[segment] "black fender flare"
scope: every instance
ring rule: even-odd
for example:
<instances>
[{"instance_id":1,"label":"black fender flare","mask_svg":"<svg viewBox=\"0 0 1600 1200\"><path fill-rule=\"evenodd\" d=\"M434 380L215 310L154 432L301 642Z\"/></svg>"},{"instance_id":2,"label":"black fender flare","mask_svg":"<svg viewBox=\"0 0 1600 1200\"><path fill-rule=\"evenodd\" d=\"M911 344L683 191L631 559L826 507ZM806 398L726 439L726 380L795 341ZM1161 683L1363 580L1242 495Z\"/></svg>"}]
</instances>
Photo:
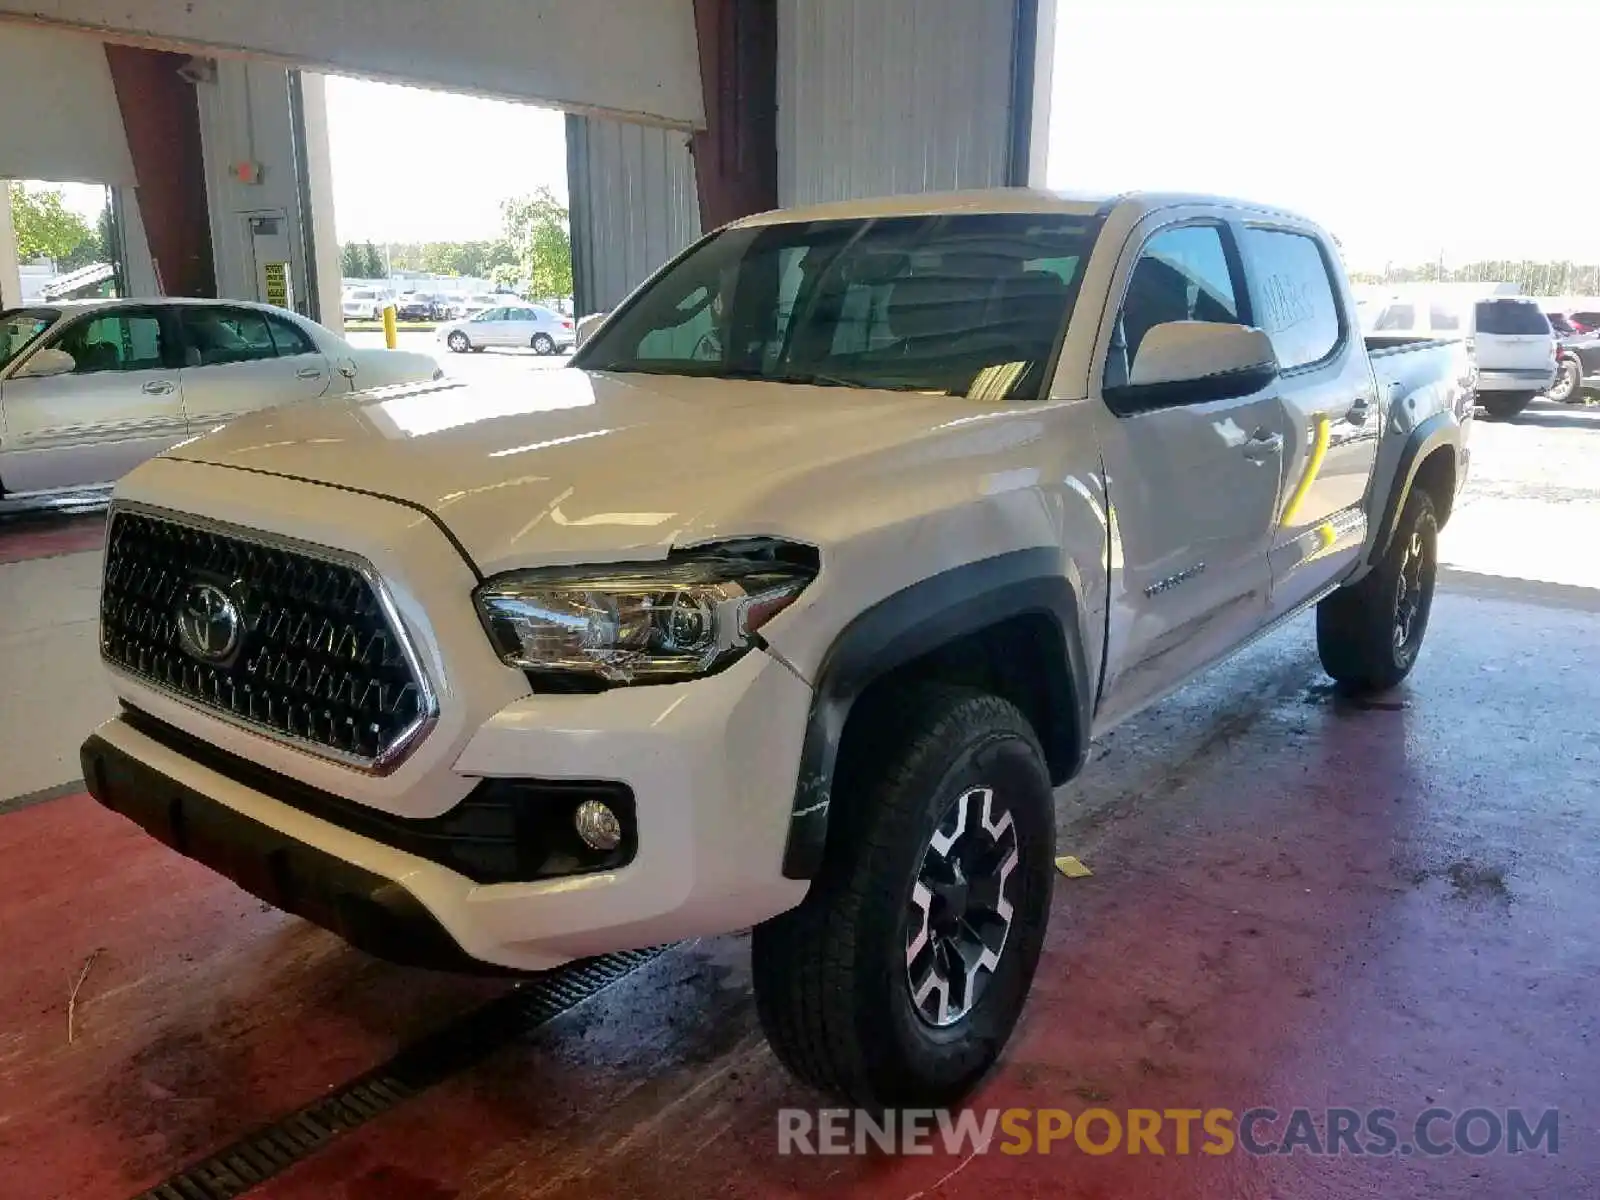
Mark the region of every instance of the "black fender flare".
<instances>
[{"instance_id":1,"label":"black fender flare","mask_svg":"<svg viewBox=\"0 0 1600 1200\"><path fill-rule=\"evenodd\" d=\"M1070 694L1050 696L1050 728L1039 731L1048 755L1059 765L1055 773L1064 779L1079 771L1087 754L1092 713L1092 697L1079 617L1079 598L1071 581L1061 573L1059 550L1043 547L1006 553L939 573L886 597L854 618L833 641L819 668L802 751L782 871L788 879L814 879L822 861L827 839L832 790L840 742L853 704L873 682L945 645L1019 616L1035 614L1049 618L1060 632L1065 653L1065 671L1051 671Z\"/></svg>"},{"instance_id":2,"label":"black fender flare","mask_svg":"<svg viewBox=\"0 0 1600 1200\"><path fill-rule=\"evenodd\" d=\"M1449 447L1453 458L1458 459L1461 436L1460 424L1452 412L1438 412L1419 423L1408 435L1402 447L1391 485L1383 502L1382 514L1376 529L1368 562L1374 566L1381 561L1391 544L1420 467L1434 451L1442 447Z\"/></svg>"}]
</instances>

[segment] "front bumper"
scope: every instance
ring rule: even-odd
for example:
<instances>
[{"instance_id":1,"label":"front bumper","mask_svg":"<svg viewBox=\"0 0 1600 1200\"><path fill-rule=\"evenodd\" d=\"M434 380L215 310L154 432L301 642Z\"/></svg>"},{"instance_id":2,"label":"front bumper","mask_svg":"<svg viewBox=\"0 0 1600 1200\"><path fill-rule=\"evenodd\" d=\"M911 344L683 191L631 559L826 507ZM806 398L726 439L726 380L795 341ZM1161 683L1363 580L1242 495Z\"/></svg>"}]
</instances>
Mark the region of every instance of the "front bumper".
<instances>
[{"instance_id":1,"label":"front bumper","mask_svg":"<svg viewBox=\"0 0 1600 1200\"><path fill-rule=\"evenodd\" d=\"M464 953L449 933L406 887L228 806L178 778L170 777L108 738L95 733L81 749L83 777L98 802L133 821L169 847L227 876L257 898L336 932L348 942L376 956L407 965L463 972L481 971L485 966Z\"/></svg>"},{"instance_id":2,"label":"front bumper","mask_svg":"<svg viewBox=\"0 0 1600 1200\"><path fill-rule=\"evenodd\" d=\"M133 718L117 717L100 728L83 747L84 776L94 797L184 854L216 870L263 900L331 929L363 949L393 961L456 970L543 970L579 957L745 928L799 903L807 884L783 878L781 862L811 690L773 658L755 650L724 673L684 685L619 689L595 695L535 695L509 705L471 735L453 766L460 779L523 778L616 780L636 796L637 848L632 861L617 869L524 882L481 884L446 866L323 818L275 796L271 770L230 771L225 762L185 754L171 740L152 737Z\"/></svg>"}]
</instances>

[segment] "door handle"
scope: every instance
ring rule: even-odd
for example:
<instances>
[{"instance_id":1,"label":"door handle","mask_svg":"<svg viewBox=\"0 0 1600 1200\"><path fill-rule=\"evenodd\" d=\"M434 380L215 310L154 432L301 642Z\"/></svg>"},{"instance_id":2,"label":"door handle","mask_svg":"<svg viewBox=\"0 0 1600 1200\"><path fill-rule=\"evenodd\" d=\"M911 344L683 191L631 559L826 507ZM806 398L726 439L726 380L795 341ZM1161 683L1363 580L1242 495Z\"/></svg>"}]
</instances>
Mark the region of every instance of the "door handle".
<instances>
[{"instance_id":1,"label":"door handle","mask_svg":"<svg viewBox=\"0 0 1600 1200\"><path fill-rule=\"evenodd\" d=\"M160 395L169 394L175 390L175 384L170 381L148 381L142 387L142 391L147 394L154 395Z\"/></svg>"},{"instance_id":2,"label":"door handle","mask_svg":"<svg viewBox=\"0 0 1600 1200\"><path fill-rule=\"evenodd\" d=\"M1268 434L1263 430L1257 430L1243 446L1243 453L1246 459L1258 465L1281 454L1284 444L1283 434L1278 433Z\"/></svg>"},{"instance_id":3,"label":"door handle","mask_svg":"<svg viewBox=\"0 0 1600 1200\"><path fill-rule=\"evenodd\" d=\"M1371 398L1367 396L1362 396L1357 398L1348 411L1346 417L1347 422L1353 425L1365 425L1370 414L1371 408Z\"/></svg>"},{"instance_id":4,"label":"door handle","mask_svg":"<svg viewBox=\"0 0 1600 1200\"><path fill-rule=\"evenodd\" d=\"M310 367L300 369L296 372L297 378L304 379L317 379L322 377L323 373L320 368Z\"/></svg>"}]
</instances>

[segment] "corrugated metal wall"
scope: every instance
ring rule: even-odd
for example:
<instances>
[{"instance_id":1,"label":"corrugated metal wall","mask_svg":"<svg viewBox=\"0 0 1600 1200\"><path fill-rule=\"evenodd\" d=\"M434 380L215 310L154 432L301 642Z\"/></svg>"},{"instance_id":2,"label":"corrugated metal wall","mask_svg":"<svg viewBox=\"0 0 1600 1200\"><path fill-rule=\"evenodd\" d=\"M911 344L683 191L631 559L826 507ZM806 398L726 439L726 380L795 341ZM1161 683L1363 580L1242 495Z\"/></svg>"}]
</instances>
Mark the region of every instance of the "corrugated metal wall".
<instances>
[{"instance_id":1,"label":"corrugated metal wall","mask_svg":"<svg viewBox=\"0 0 1600 1200\"><path fill-rule=\"evenodd\" d=\"M782 205L953 188L1003 186L1007 181L1016 0L779 0L779 192Z\"/></svg>"},{"instance_id":2,"label":"corrugated metal wall","mask_svg":"<svg viewBox=\"0 0 1600 1200\"><path fill-rule=\"evenodd\" d=\"M567 134L575 296L580 314L612 308L653 271L700 235L701 229L693 166L684 132L595 118L568 116Z\"/></svg>"}]
</instances>

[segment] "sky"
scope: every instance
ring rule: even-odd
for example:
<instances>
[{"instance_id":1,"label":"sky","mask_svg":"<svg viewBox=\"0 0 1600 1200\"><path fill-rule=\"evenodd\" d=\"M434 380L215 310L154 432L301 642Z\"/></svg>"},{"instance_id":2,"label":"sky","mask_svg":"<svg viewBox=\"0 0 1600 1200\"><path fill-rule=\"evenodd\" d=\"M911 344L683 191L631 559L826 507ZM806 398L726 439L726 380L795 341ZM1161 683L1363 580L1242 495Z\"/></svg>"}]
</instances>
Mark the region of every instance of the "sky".
<instances>
[{"instance_id":1,"label":"sky","mask_svg":"<svg viewBox=\"0 0 1600 1200\"><path fill-rule=\"evenodd\" d=\"M1347 262L1359 269L1437 261L1453 266L1483 258L1600 260L1600 152L1596 152L1597 111L1583 65L1592 58L1597 27L1581 3L1509 0L1059 0L1048 178L1051 186L1096 191L1144 187L1221 193L1280 204L1318 219L1340 240ZM566 198L564 118L551 110L336 77L327 86L337 228L341 241L483 240L499 234L501 201L546 186ZM100 205L98 189L74 189L67 201L90 212Z\"/></svg>"},{"instance_id":2,"label":"sky","mask_svg":"<svg viewBox=\"0 0 1600 1200\"><path fill-rule=\"evenodd\" d=\"M1452 5L1418 0L1356 0L1337 5L1309 0L1105 0L1060 2L1048 174L1050 186L1093 190L1148 187L1223 193L1287 206L1318 220L1341 241L1345 259L1357 269L1435 261L1442 251L1448 266L1484 258L1600 260L1600 166L1592 88L1579 64L1592 61L1596 8L1531 0L1460 0Z\"/></svg>"},{"instance_id":3,"label":"sky","mask_svg":"<svg viewBox=\"0 0 1600 1200\"><path fill-rule=\"evenodd\" d=\"M564 203L567 195L564 116L554 110L332 76L327 81L327 102L337 230L340 241L408 242L485 240L501 233L501 202L547 185Z\"/></svg>"}]
</instances>

